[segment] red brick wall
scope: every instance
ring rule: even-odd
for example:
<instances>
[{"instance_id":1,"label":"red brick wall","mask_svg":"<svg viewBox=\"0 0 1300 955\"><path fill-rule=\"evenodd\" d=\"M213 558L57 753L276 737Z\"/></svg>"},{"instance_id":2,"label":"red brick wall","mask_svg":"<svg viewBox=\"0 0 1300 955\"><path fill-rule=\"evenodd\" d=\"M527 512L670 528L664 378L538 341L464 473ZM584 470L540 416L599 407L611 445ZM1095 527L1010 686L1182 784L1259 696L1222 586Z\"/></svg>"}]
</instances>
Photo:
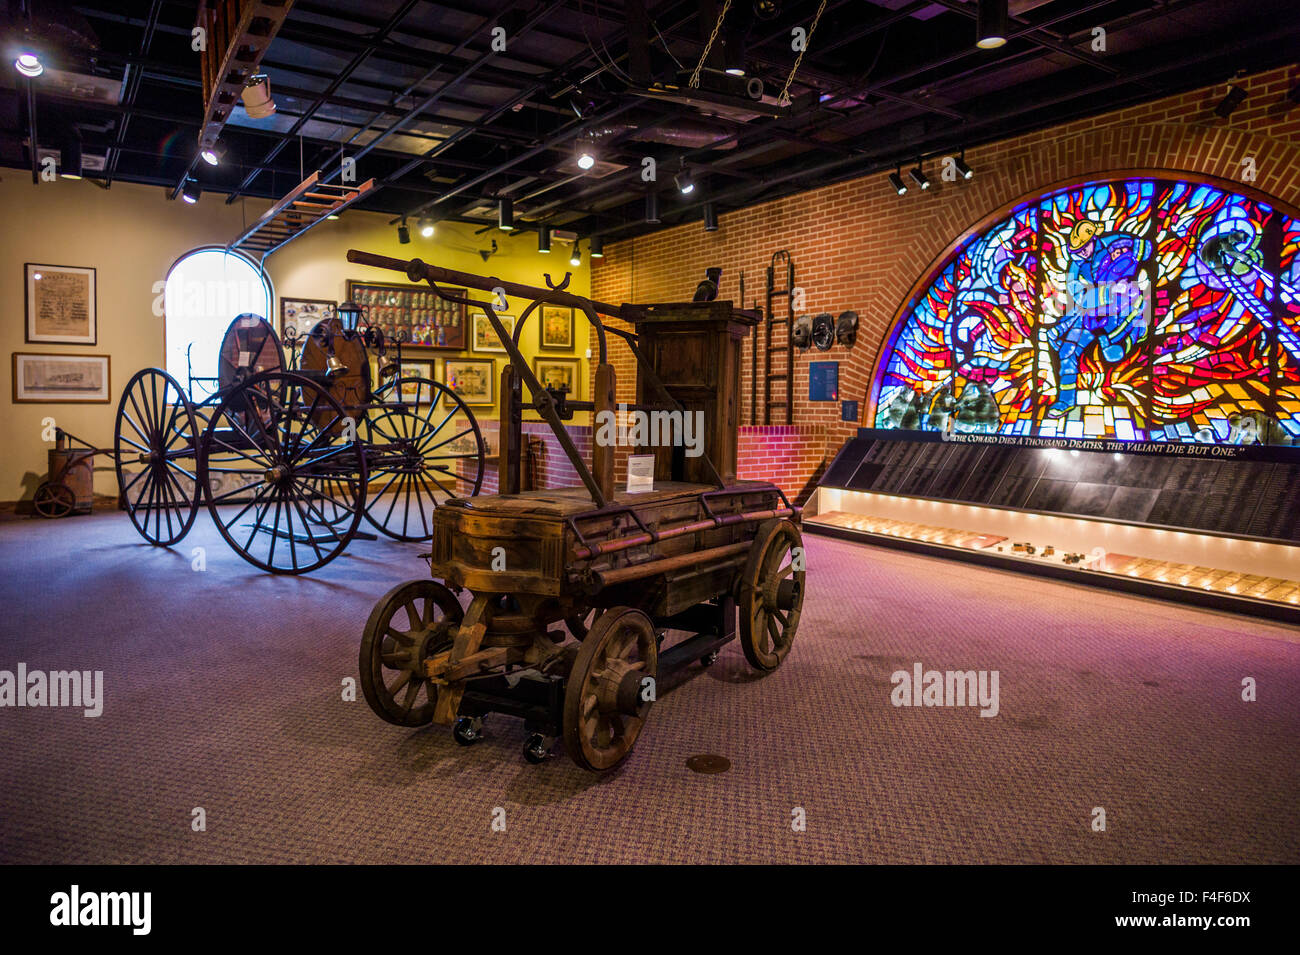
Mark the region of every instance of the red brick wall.
<instances>
[{"instance_id":1,"label":"red brick wall","mask_svg":"<svg viewBox=\"0 0 1300 955\"><path fill-rule=\"evenodd\" d=\"M582 482L548 423L537 421L525 421L522 425L522 439L526 449L531 437L541 438L544 442L540 475L542 487L553 488L581 486ZM568 425L566 430L584 462L590 467L592 456L592 429L586 425ZM496 453L487 455L480 494L495 494L500 489ZM499 421L479 420L480 427L489 446L494 450L499 447Z\"/></svg>"},{"instance_id":2,"label":"red brick wall","mask_svg":"<svg viewBox=\"0 0 1300 955\"><path fill-rule=\"evenodd\" d=\"M819 473L821 466L836 449L828 447L828 429L823 425L763 426L743 426L739 429L738 478L768 480L780 487L792 501L803 504L811 490L810 483Z\"/></svg>"},{"instance_id":3,"label":"red brick wall","mask_svg":"<svg viewBox=\"0 0 1300 955\"><path fill-rule=\"evenodd\" d=\"M796 266L796 284L806 289L805 314L854 308L862 318L857 345L851 351L837 345L828 352L796 352L795 424L822 429L832 454L857 425L841 421L838 402L808 403L808 361L839 360L841 398L858 401L862 415L878 349L898 308L938 255L984 217L1029 194L1072 179L1124 170L1163 169L1202 173L1240 182L1245 158L1255 159L1256 181L1246 184L1291 204L1300 203L1300 108L1286 100L1286 92L1300 81L1300 66L1294 65L1236 81L1248 91L1246 102L1226 121L1212 114L1226 87L1221 84L967 151L974 179L955 183L940 182L938 162L928 164L933 188L897 196L880 173L721 215L719 231L705 234L699 221L623 242L606 244L605 257L592 263L592 297L614 303L688 300L707 266L723 267L722 297L735 299L743 270L748 303L762 302L765 269L774 250L789 249ZM620 400L633 400L635 362L622 342L610 335L610 353L618 375ZM773 462L742 448L742 477L771 477L759 471ZM743 421L749 421L751 338L746 344L742 395Z\"/></svg>"}]
</instances>

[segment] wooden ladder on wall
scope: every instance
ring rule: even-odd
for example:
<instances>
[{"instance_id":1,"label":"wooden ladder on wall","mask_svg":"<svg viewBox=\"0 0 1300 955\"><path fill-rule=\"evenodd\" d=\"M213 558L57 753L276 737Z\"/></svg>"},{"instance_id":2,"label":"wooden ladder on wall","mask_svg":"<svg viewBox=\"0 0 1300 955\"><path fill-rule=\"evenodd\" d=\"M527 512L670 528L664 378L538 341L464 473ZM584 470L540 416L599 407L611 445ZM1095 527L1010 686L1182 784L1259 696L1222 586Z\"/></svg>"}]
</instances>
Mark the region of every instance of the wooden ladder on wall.
<instances>
[{"instance_id":1,"label":"wooden ladder on wall","mask_svg":"<svg viewBox=\"0 0 1300 955\"><path fill-rule=\"evenodd\" d=\"M793 405L794 347L793 343L795 270L794 262L787 250L779 250L773 254L766 272L766 287L764 317L763 425L773 424L772 411L774 407L784 409L784 422L777 422L792 425ZM785 372L773 373L773 330L778 327L784 328ZM753 372L751 396L751 425L758 425L758 343L756 335L752 363ZM778 289L775 284L777 262L785 262L785 287ZM775 382L784 382L784 400L774 402L772 388ZM775 317L776 302L785 299L784 317Z\"/></svg>"}]
</instances>

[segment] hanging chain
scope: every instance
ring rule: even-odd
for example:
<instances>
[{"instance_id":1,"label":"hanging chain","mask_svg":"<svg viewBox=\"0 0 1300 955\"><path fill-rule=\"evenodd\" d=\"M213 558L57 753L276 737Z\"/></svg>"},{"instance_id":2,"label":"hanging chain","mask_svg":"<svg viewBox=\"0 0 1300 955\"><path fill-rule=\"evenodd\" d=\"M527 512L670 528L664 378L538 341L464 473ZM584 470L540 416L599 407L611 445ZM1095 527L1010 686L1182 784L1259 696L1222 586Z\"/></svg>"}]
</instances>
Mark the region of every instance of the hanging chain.
<instances>
[{"instance_id":1,"label":"hanging chain","mask_svg":"<svg viewBox=\"0 0 1300 955\"><path fill-rule=\"evenodd\" d=\"M704 49L689 81L689 87L693 89L698 88L701 71L720 30L731 4L731 0L724 0L724 4Z\"/></svg>"},{"instance_id":2,"label":"hanging chain","mask_svg":"<svg viewBox=\"0 0 1300 955\"><path fill-rule=\"evenodd\" d=\"M788 92L792 82L801 64L804 54L811 43L813 35L826 6L826 0L822 0L813 20L804 43L788 76L777 100L778 105L784 106L789 105Z\"/></svg>"}]
</instances>

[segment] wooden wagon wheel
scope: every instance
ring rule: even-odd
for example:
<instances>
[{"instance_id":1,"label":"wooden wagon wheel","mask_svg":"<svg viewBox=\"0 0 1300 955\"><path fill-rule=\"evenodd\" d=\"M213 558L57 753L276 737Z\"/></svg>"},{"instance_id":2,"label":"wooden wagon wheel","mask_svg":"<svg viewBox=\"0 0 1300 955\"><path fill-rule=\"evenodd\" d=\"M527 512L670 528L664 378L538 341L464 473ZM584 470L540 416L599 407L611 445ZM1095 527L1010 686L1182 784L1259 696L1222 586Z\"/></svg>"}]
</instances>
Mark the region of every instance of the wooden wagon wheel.
<instances>
[{"instance_id":1,"label":"wooden wagon wheel","mask_svg":"<svg viewBox=\"0 0 1300 955\"><path fill-rule=\"evenodd\" d=\"M47 480L38 486L33 498L33 507L36 513L45 518L59 518L68 516L75 509L76 499L74 492L68 486Z\"/></svg>"},{"instance_id":2,"label":"wooden wagon wheel","mask_svg":"<svg viewBox=\"0 0 1300 955\"><path fill-rule=\"evenodd\" d=\"M203 483L208 509L221 534L243 559L272 573L300 574L317 569L339 555L356 532L364 505L367 476L364 448L358 436L346 441L341 433L345 410L321 385L297 374L279 371L257 374L228 392L213 414L202 438ZM324 518L341 509L348 518L334 525ZM233 482L233 487L213 487L216 480Z\"/></svg>"},{"instance_id":3,"label":"wooden wagon wheel","mask_svg":"<svg viewBox=\"0 0 1300 955\"><path fill-rule=\"evenodd\" d=\"M455 596L445 587L433 580L421 579L399 585L380 599L373 609L367 622L360 648L359 665L361 684L365 699L375 713L390 723L412 727L427 724L432 720L438 691L426 675L424 662L434 654L450 649L453 643L452 630L463 620L463 611Z\"/></svg>"},{"instance_id":4,"label":"wooden wagon wheel","mask_svg":"<svg viewBox=\"0 0 1300 955\"><path fill-rule=\"evenodd\" d=\"M563 728L565 748L575 763L588 770L603 771L614 767L629 754L643 726L651 703L643 698L643 680L657 675L657 643L652 623L643 612L627 607L614 607L599 616L583 640L566 684L563 714Z\"/></svg>"},{"instance_id":5,"label":"wooden wagon wheel","mask_svg":"<svg viewBox=\"0 0 1300 955\"><path fill-rule=\"evenodd\" d=\"M153 545L170 546L183 538L194 522L201 492L197 475L201 469L198 459L198 427L193 405L176 380L159 368L147 368L130 378L119 402L115 428L114 457L121 501L137 531ZM132 474L125 468L126 464L140 464L142 469Z\"/></svg>"},{"instance_id":6,"label":"wooden wagon wheel","mask_svg":"<svg viewBox=\"0 0 1300 955\"><path fill-rule=\"evenodd\" d=\"M788 654L797 630L805 589L804 555L800 530L789 520L770 520L761 524L755 536L741 580L738 605L740 640L746 659L756 670L774 671Z\"/></svg>"},{"instance_id":7,"label":"wooden wagon wheel","mask_svg":"<svg viewBox=\"0 0 1300 955\"><path fill-rule=\"evenodd\" d=\"M385 386L375 397L390 406L369 415L366 425L368 441L378 462L372 474L365 517L383 534L405 542L431 539L433 512L437 505L453 497L469 497L478 493L483 477L486 447L473 413L452 390L431 379L407 377Z\"/></svg>"}]
</instances>

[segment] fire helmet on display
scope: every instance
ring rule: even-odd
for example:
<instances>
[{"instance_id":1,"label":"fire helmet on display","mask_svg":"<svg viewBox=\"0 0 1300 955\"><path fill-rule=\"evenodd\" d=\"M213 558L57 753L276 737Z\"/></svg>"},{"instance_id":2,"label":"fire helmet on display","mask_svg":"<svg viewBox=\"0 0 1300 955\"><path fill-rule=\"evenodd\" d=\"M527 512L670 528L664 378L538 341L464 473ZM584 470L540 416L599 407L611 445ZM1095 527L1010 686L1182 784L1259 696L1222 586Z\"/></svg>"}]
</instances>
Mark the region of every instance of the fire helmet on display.
<instances>
[{"instance_id":1,"label":"fire helmet on display","mask_svg":"<svg viewBox=\"0 0 1300 955\"><path fill-rule=\"evenodd\" d=\"M812 318L806 314L798 317L795 321L792 330L792 341L795 347L804 350L810 348L812 336Z\"/></svg>"},{"instance_id":2,"label":"fire helmet on display","mask_svg":"<svg viewBox=\"0 0 1300 955\"><path fill-rule=\"evenodd\" d=\"M842 345L848 348L852 348L856 341L859 319L858 314L852 310L846 310L840 314L836 322L835 335L837 341Z\"/></svg>"},{"instance_id":3,"label":"fire helmet on display","mask_svg":"<svg viewBox=\"0 0 1300 955\"><path fill-rule=\"evenodd\" d=\"M829 350L835 342L835 321L829 313L820 313L813 318L812 329L812 340L817 349L823 351Z\"/></svg>"}]
</instances>

